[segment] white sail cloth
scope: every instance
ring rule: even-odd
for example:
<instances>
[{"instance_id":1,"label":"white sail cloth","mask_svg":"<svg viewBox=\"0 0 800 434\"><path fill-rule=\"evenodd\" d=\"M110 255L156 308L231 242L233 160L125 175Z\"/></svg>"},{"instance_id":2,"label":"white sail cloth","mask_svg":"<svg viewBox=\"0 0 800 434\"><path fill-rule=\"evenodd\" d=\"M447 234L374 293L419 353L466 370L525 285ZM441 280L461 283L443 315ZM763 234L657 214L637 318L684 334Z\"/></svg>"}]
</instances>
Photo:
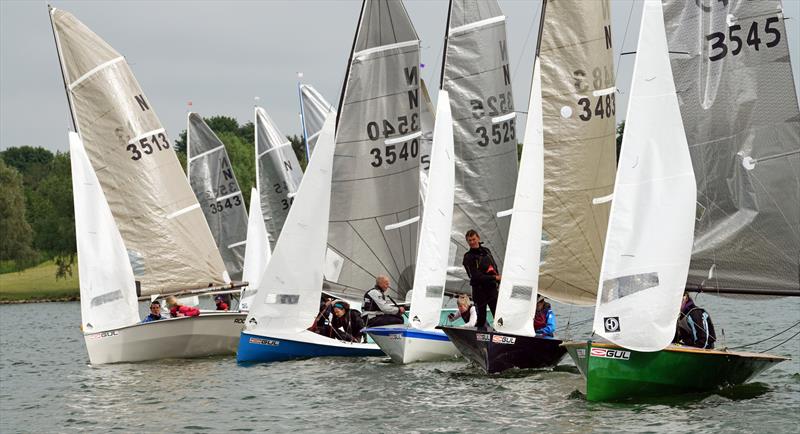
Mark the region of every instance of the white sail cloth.
<instances>
[{"instance_id":1,"label":"white sail cloth","mask_svg":"<svg viewBox=\"0 0 800 434\"><path fill-rule=\"evenodd\" d=\"M327 115L335 112L334 107L314 88L307 84L301 84L299 87L304 139L307 147L307 158L312 154Z\"/></svg>"},{"instance_id":2,"label":"white sail cloth","mask_svg":"<svg viewBox=\"0 0 800 434\"><path fill-rule=\"evenodd\" d=\"M329 115L301 183L294 203L290 210L280 236L264 273L260 281L246 321L247 331L283 331L293 333L308 329L318 311L322 286L331 195L332 162L335 147L334 142L335 115Z\"/></svg>"},{"instance_id":3,"label":"white sail cloth","mask_svg":"<svg viewBox=\"0 0 800 434\"><path fill-rule=\"evenodd\" d=\"M124 327L139 322L138 307L133 273L123 241L96 176L77 133L70 132L69 136L75 218L75 227L77 244L81 309L81 322L84 333L91 333Z\"/></svg>"},{"instance_id":4,"label":"white sail cloth","mask_svg":"<svg viewBox=\"0 0 800 434\"><path fill-rule=\"evenodd\" d=\"M644 6L622 149L620 157L602 267L593 327L595 333L617 344L636 351L658 351L669 345L673 338L691 255L695 213L696 185L669 61L661 0L647 0Z\"/></svg>"},{"instance_id":5,"label":"white sail cloth","mask_svg":"<svg viewBox=\"0 0 800 434\"><path fill-rule=\"evenodd\" d=\"M58 9L51 9L51 17L70 102L78 131L128 251L135 278L140 281L143 296L224 284L230 280L198 202L186 179L177 157L162 125L122 56L72 15Z\"/></svg>"},{"instance_id":6,"label":"white sail cloth","mask_svg":"<svg viewBox=\"0 0 800 434\"><path fill-rule=\"evenodd\" d=\"M419 247L417 256L409 324L413 328L429 330L435 328L439 323L445 284L447 279L450 245L450 228L452 224L454 180L454 161L453 128L449 97L447 91L440 91L437 102L436 123L434 129L432 151L430 158L430 187L424 203L425 212L421 218Z\"/></svg>"},{"instance_id":7,"label":"white sail cloth","mask_svg":"<svg viewBox=\"0 0 800 434\"><path fill-rule=\"evenodd\" d=\"M260 196L256 188L252 188L250 199L250 212L247 229L247 240L244 258L242 281L249 283L242 291L240 301L240 310L249 310L260 285L261 280L271 257L271 251L260 203Z\"/></svg>"},{"instance_id":8,"label":"white sail cloth","mask_svg":"<svg viewBox=\"0 0 800 434\"><path fill-rule=\"evenodd\" d=\"M518 176L504 264L498 299L494 325L498 331L527 336L535 335L533 323L538 289L543 200L544 142L543 129L541 63L539 59L535 60L525 138Z\"/></svg>"}]
</instances>

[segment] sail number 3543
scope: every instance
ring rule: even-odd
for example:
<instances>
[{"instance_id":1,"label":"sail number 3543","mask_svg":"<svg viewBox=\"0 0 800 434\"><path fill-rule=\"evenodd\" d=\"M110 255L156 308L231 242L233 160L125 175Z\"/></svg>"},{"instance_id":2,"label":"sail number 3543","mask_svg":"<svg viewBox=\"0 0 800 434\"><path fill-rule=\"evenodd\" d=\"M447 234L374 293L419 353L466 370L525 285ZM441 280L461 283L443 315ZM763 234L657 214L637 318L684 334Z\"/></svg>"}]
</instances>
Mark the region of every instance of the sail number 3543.
<instances>
[{"instance_id":1,"label":"sail number 3543","mask_svg":"<svg viewBox=\"0 0 800 434\"><path fill-rule=\"evenodd\" d=\"M722 32L717 32L706 35L706 40L711 43L709 54L709 60L713 61L717 61L722 59L729 55L735 56L741 53L745 44L755 50L759 52L762 40L759 34L759 26L757 21L753 21L749 26L745 40L736 32L742 31L742 25L735 24L728 27L727 34ZM769 41L763 41L764 44L767 48L771 48L779 44L781 39L781 34L779 29L771 26L781 20L777 17L771 17L766 19L763 30L767 34L771 35Z\"/></svg>"}]
</instances>

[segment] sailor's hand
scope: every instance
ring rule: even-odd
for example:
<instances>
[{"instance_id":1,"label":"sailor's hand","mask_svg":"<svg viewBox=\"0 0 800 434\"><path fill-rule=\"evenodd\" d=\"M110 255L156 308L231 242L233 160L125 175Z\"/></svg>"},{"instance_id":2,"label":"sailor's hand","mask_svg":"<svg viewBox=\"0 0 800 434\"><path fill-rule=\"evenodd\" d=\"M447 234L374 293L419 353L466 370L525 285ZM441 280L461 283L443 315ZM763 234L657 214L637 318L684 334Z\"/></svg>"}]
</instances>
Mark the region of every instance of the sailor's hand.
<instances>
[{"instance_id":1,"label":"sailor's hand","mask_svg":"<svg viewBox=\"0 0 800 434\"><path fill-rule=\"evenodd\" d=\"M399 313L400 315L404 314L405 310L404 307L400 306L402 307L399 307Z\"/></svg>"},{"instance_id":2,"label":"sailor's hand","mask_svg":"<svg viewBox=\"0 0 800 434\"><path fill-rule=\"evenodd\" d=\"M447 318L449 321L453 321L455 319L455 315L452 313L450 313Z\"/></svg>"},{"instance_id":3,"label":"sailor's hand","mask_svg":"<svg viewBox=\"0 0 800 434\"><path fill-rule=\"evenodd\" d=\"M500 281L501 279L501 275L496 275L494 276L496 281Z\"/></svg>"}]
</instances>

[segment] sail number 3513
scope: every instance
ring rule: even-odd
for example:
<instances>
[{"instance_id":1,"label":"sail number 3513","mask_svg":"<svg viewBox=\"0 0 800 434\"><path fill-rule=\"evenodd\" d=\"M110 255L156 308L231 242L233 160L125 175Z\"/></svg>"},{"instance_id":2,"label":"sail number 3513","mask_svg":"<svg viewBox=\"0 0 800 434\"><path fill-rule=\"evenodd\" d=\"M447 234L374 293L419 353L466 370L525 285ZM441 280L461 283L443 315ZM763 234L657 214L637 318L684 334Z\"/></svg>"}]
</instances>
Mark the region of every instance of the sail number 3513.
<instances>
[{"instance_id":1,"label":"sail number 3513","mask_svg":"<svg viewBox=\"0 0 800 434\"><path fill-rule=\"evenodd\" d=\"M149 155L156 151L161 151L169 148L170 146L168 140L163 132L158 132L149 137L145 137L129 142L125 149L131 152L131 160L136 161L140 160L144 154Z\"/></svg>"},{"instance_id":2,"label":"sail number 3513","mask_svg":"<svg viewBox=\"0 0 800 434\"><path fill-rule=\"evenodd\" d=\"M762 41L759 32L758 22L754 21L750 24L745 41L737 32L742 31L742 25L735 24L728 27L727 35L722 32L717 32L706 35L706 40L711 43L709 54L709 60L713 61L717 61L722 59L729 55L735 56L741 53L745 45L752 47L754 50L759 51ZM766 48L771 48L779 44L781 39L781 34L779 29L771 26L781 20L777 17L771 17L766 19L763 29L765 33L771 35L769 41L763 41Z\"/></svg>"}]
</instances>

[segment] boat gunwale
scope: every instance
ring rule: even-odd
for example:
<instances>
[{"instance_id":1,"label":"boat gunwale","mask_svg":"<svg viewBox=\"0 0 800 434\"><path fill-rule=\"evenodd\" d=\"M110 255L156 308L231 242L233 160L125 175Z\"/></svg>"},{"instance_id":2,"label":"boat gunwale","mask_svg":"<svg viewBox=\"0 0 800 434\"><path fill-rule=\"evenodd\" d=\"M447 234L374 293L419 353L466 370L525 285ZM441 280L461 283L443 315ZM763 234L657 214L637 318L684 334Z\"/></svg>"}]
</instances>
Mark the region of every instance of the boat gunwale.
<instances>
[{"instance_id":1,"label":"boat gunwale","mask_svg":"<svg viewBox=\"0 0 800 434\"><path fill-rule=\"evenodd\" d=\"M768 354L747 352L731 351L719 349L706 349L683 346L671 345L659 351L682 353L704 354L713 355L734 356L759 359L771 360L777 362L791 360L790 357ZM636 350L630 350L622 346L611 343L588 341L570 341L559 344L566 348L579 348L590 344L593 347L616 349L621 349L631 351ZM645 353L641 351L636 352Z\"/></svg>"}]
</instances>

